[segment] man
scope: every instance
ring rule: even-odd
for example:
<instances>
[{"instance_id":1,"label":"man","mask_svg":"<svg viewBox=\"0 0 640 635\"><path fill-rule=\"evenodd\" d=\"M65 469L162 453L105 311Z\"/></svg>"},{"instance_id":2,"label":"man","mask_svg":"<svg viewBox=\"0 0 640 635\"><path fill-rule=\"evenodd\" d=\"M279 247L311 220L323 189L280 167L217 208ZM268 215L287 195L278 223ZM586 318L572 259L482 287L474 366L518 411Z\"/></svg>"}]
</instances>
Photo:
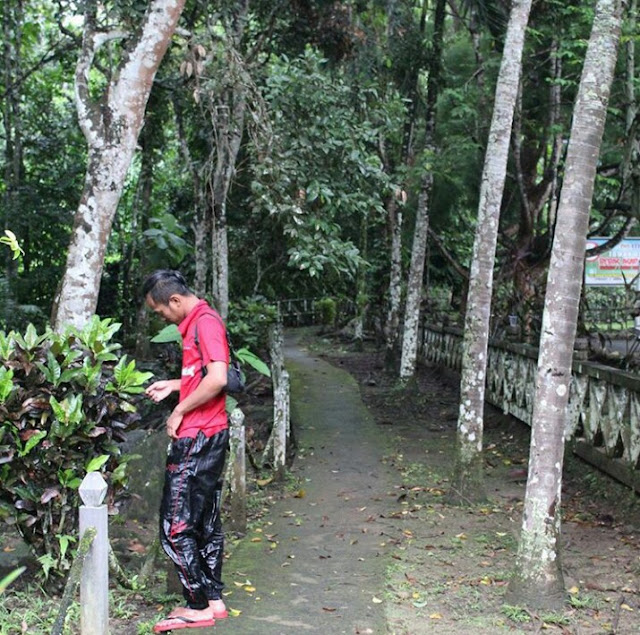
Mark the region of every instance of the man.
<instances>
[{"instance_id":1,"label":"man","mask_svg":"<svg viewBox=\"0 0 640 635\"><path fill-rule=\"evenodd\" d=\"M178 607L154 627L155 632L214 625L216 619L228 617L221 593L222 589L221 573L224 543L220 519L221 480L229 436L225 399L229 353L225 327L221 318L209 305L191 292L181 274L175 271L158 270L145 279L143 293L148 307L167 321L177 325L183 341L182 370L181 379L157 381L147 388L146 393L154 402L159 402L175 391L179 391L179 402L166 420L166 431L171 440L166 466L164 487L160 512L160 538L163 548L175 564L183 589L186 607Z\"/></svg>"}]
</instances>

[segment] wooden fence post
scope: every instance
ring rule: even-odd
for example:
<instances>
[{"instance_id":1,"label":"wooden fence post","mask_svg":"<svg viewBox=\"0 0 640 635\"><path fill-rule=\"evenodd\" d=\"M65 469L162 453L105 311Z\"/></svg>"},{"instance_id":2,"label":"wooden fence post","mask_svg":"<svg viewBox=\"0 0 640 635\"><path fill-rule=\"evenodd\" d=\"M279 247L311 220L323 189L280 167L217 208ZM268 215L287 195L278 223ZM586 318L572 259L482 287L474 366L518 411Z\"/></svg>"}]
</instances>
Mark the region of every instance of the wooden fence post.
<instances>
[{"instance_id":1,"label":"wooden fence post","mask_svg":"<svg viewBox=\"0 0 640 635\"><path fill-rule=\"evenodd\" d=\"M230 526L234 531L245 532L247 525L247 513L246 466L244 414L239 408L235 408L230 417L230 464L231 476L230 481L231 497Z\"/></svg>"},{"instance_id":2,"label":"wooden fence post","mask_svg":"<svg viewBox=\"0 0 640 635\"><path fill-rule=\"evenodd\" d=\"M95 528L96 534L85 559L80 583L81 635L107 635L109 631L108 600L108 574L109 570L108 559L109 546L108 535L108 517L107 506L102 504L108 488L100 472L90 472L83 480L79 488L79 494L84 505L80 506L79 514L80 534L81 539L88 528Z\"/></svg>"}]
</instances>

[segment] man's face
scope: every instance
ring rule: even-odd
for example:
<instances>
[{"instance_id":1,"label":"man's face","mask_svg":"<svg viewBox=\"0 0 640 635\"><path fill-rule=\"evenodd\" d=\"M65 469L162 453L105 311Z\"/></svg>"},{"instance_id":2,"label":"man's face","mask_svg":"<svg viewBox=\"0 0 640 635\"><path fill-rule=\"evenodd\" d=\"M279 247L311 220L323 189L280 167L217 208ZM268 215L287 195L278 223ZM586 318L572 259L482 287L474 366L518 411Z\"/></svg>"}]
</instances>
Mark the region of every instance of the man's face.
<instances>
[{"instance_id":1,"label":"man's face","mask_svg":"<svg viewBox=\"0 0 640 635\"><path fill-rule=\"evenodd\" d=\"M146 300L147 306L166 321L173 324L179 324L184 317L181 310L181 304L178 299L177 299L172 296L169 300L169 304L155 303L151 297L147 295Z\"/></svg>"}]
</instances>

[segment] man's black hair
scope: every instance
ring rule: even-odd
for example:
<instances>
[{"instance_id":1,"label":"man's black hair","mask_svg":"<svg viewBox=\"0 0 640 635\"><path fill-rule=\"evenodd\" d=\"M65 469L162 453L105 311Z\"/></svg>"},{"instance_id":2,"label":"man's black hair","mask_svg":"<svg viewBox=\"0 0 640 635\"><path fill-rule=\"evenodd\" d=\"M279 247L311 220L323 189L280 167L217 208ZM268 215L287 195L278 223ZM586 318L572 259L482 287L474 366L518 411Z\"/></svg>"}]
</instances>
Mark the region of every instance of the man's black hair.
<instances>
[{"instance_id":1,"label":"man's black hair","mask_svg":"<svg viewBox=\"0 0 640 635\"><path fill-rule=\"evenodd\" d=\"M172 270L157 270L146 278L143 284L143 298L149 296L155 304L168 305L172 295L176 294L184 296L193 295L187 284L185 279L180 272Z\"/></svg>"}]
</instances>

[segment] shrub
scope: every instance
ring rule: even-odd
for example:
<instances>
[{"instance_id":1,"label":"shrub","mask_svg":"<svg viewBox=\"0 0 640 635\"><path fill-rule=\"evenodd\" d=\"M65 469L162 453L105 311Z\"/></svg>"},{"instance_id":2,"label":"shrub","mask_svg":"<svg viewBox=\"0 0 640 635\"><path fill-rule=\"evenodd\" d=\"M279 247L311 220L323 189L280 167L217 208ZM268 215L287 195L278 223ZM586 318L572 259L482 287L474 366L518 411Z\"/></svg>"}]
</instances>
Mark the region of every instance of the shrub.
<instances>
[{"instance_id":1,"label":"shrub","mask_svg":"<svg viewBox=\"0 0 640 635\"><path fill-rule=\"evenodd\" d=\"M136 371L135 362L115 353L120 346L110 340L121 325L94 317L83 330L70 328L61 335L47 329L42 335L30 324L24 334L0 332L0 498L6 522L14 523L41 563L46 577L50 571L62 572L69 567L69 547L77 530L78 488L86 472L100 470L108 481L110 501L125 484L128 457L121 453L119 442L125 441L125 431L139 419L131 397L145 390L142 385L152 374Z\"/></svg>"},{"instance_id":2,"label":"shrub","mask_svg":"<svg viewBox=\"0 0 640 635\"><path fill-rule=\"evenodd\" d=\"M316 302L316 307L320 314L320 320L323 325L331 326L335 323L337 311L336 303L334 299L330 298L324 298Z\"/></svg>"}]
</instances>

